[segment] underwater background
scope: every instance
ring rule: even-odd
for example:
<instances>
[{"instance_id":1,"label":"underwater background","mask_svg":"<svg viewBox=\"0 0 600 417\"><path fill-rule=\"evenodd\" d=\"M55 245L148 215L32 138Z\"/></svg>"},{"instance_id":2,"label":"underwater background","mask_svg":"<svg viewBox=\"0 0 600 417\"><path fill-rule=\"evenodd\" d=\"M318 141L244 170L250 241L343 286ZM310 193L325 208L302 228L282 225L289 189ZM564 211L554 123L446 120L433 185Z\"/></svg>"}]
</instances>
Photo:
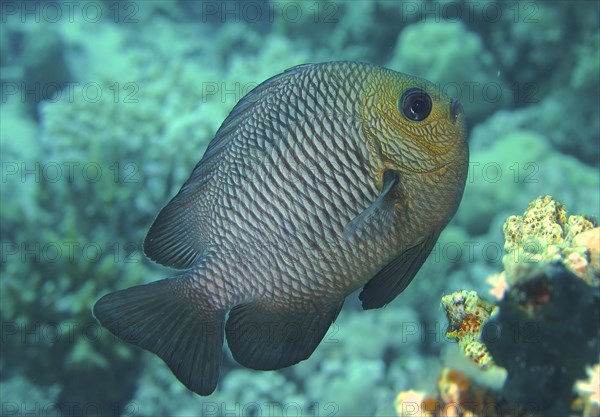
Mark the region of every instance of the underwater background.
<instances>
[{"instance_id":1,"label":"underwater background","mask_svg":"<svg viewBox=\"0 0 600 417\"><path fill-rule=\"evenodd\" d=\"M486 297L491 286L485 278L503 270L503 223L510 215L521 214L536 197L548 194L565 205L570 213L600 218L600 10L598 1L449 2L445 1L132 1L32 2L0 2L1 103L0 108L1 209L0 310L1 319L0 398L2 415L187 416L247 415L338 416L397 415L393 399L403 390L435 391L442 368L461 360L456 343L444 335L448 323L440 303L441 295L461 289L475 290ZM122 343L94 321L90 307L105 293L172 275L172 271L145 259L140 245L156 214L181 187L233 105L260 82L296 64L334 60L364 61L427 78L464 104L472 159L464 196L458 211L414 281L394 302L382 309L363 312L354 294L321 344L308 360L280 371L258 372L237 365L226 350L219 387L209 398L188 391L157 356Z\"/></svg>"}]
</instances>

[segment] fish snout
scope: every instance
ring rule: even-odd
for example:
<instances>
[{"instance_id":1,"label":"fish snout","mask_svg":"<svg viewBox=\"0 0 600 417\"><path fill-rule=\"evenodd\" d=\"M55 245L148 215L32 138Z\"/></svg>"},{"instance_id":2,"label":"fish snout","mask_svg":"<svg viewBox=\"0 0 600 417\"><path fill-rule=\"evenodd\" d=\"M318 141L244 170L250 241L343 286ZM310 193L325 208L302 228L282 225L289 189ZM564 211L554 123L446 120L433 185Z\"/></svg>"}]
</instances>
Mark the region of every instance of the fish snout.
<instances>
[{"instance_id":1,"label":"fish snout","mask_svg":"<svg viewBox=\"0 0 600 417\"><path fill-rule=\"evenodd\" d=\"M458 115L462 114L463 110L463 107L459 100L453 97L450 101L450 114L452 123L455 123L457 119Z\"/></svg>"}]
</instances>

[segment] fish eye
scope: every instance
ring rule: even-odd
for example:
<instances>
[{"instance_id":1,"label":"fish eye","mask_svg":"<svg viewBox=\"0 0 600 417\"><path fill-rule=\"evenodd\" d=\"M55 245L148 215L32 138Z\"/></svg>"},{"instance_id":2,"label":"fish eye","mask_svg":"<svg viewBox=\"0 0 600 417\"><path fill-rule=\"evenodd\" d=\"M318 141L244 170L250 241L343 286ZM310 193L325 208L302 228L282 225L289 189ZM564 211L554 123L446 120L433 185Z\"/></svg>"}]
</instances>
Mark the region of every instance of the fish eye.
<instances>
[{"instance_id":1,"label":"fish eye","mask_svg":"<svg viewBox=\"0 0 600 417\"><path fill-rule=\"evenodd\" d=\"M417 88L411 88L403 94L399 101L399 109L405 118L412 121L421 121L428 117L432 109L432 101L430 96L424 90Z\"/></svg>"}]
</instances>

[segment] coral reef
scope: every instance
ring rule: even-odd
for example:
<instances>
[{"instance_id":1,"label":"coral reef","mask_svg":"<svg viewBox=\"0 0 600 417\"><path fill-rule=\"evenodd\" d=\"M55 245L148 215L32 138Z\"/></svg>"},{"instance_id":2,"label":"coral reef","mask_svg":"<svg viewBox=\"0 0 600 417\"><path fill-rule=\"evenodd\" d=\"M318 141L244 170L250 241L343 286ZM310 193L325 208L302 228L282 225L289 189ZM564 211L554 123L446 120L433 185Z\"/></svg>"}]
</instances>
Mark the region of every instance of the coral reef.
<instances>
[{"instance_id":1,"label":"coral reef","mask_svg":"<svg viewBox=\"0 0 600 417\"><path fill-rule=\"evenodd\" d=\"M486 341L486 345L497 363L507 369L509 375L503 391L510 401L527 406L540 415L561 415L569 412L574 381L585 376L585 367L594 362L600 347L600 326L595 318L600 317L600 271L597 266L599 230L592 221L582 216L568 216L565 207L548 196L533 200L522 216L510 216L504 224L505 249L503 278L494 281L505 287L499 303L499 313L485 325L500 330L497 339Z\"/></svg>"},{"instance_id":2,"label":"coral reef","mask_svg":"<svg viewBox=\"0 0 600 417\"><path fill-rule=\"evenodd\" d=\"M600 110L597 104L592 102L590 97L590 104L568 118L564 118L564 108L570 106L576 106L579 100L586 101L586 97L589 93L588 89L599 88L592 85L586 85L586 89L582 92L573 93L561 87L545 96L532 98L529 106L510 111L502 109L493 114L484 122L474 127L471 142L475 150L491 146L510 131L531 131L544 136L546 143L568 155L572 155L590 165L599 166L600 149L595 145L600 137L600 122L596 116Z\"/></svg>"},{"instance_id":3,"label":"coral reef","mask_svg":"<svg viewBox=\"0 0 600 417\"><path fill-rule=\"evenodd\" d=\"M3 44L0 50L2 55L2 76L0 81L3 85L3 97L2 102L6 103L8 97L19 95L29 116L36 120L40 118L38 104L47 101L57 100L62 88L73 81L73 76L67 61L65 43L59 32L52 27L43 27L39 25L25 25L19 24L13 19L3 19L4 25L0 34ZM18 47L14 47L14 41L18 39Z\"/></svg>"},{"instance_id":4,"label":"coral reef","mask_svg":"<svg viewBox=\"0 0 600 417\"><path fill-rule=\"evenodd\" d=\"M391 67L408 73L419 74L425 78L438 82L442 90L460 99L465 109L467 121L472 124L479 122L492 113L495 108L507 106L510 100L509 96L501 93L508 90L506 83L495 74L497 66L492 55L485 50L480 37L469 31L461 23L437 22L424 22L408 26L401 34L396 45L394 56L388 64ZM443 53L431 54L431 48L438 48ZM456 60L461 62L460 67L455 64Z\"/></svg>"},{"instance_id":5,"label":"coral reef","mask_svg":"<svg viewBox=\"0 0 600 417\"><path fill-rule=\"evenodd\" d=\"M502 367L508 375L501 389L492 394L492 404L504 404L520 412L543 416L567 415L579 409L583 416L594 415L598 392L594 384L597 378L597 367L587 368L597 359L600 348L600 325L596 319L600 314L599 272L597 268L598 250L598 229L592 221L582 216L568 216L564 206L549 196L543 196L531 202L522 216L509 216L503 227L506 254L503 259L505 270L487 279L492 286L491 294L498 300L496 304L480 298L475 291L459 291L442 297L442 304L446 312L449 324L447 336L456 339L462 352L484 371L491 367ZM443 389L439 388L439 396L421 400L421 407L431 404L465 404L465 397L445 395ZM446 388L452 392L466 393L471 382L466 376ZM406 408L409 400L417 397L402 392L396 402L397 410ZM468 409L472 416L482 415L482 410ZM586 377L586 369L590 381L576 381ZM442 373L440 381L446 376Z\"/></svg>"},{"instance_id":6,"label":"coral reef","mask_svg":"<svg viewBox=\"0 0 600 417\"><path fill-rule=\"evenodd\" d=\"M471 236L487 236L488 240L499 241L502 235L492 230L492 226L503 223L506 217L520 209L538 196L541 190L548 194L558 196L563 202L574 210L597 216L600 199L597 190L600 186L600 180L595 169L587 166L567 155L554 154L545 136L532 130L510 129L511 121L505 117L510 115L506 112L503 117L496 116L475 128L471 137L472 152L469 175L462 204L456 218L458 225L464 227ZM565 184L578 184L571 188Z\"/></svg>"},{"instance_id":7,"label":"coral reef","mask_svg":"<svg viewBox=\"0 0 600 417\"><path fill-rule=\"evenodd\" d=\"M568 216L565 207L548 196L533 200L522 216L509 216L503 227L506 254L503 259L506 290L498 303L499 313L485 324L498 332L497 336L484 341L496 363L507 370L508 378L503 389L505 397L512 402L529 408L540 415L564 415L569 412L574 381L585 376L585 367L595 361L600 345L600 326L595 318L600 317L600 271L597 267L599 229L588 219L582 216Z\"/></svg>"},{"instance_id":8,"label":"coral reef","mask_svg":"<svg viewBox=\"0 0 600 417\"><path fill-rule=\"evenodd\" d=\"M568 216L565 206L545 195L531 202L522 216L509 216L503 227L506 254L503 258L505 270L488 278L496 303L482 299L473 291L458 291L441 298L449 324L446 335L457 341L462 352L484 373L493 368L505 372L501 389L488 387L454 370L445 369L440 376L437 396L411 391L401 392L396 399L396 411L399 416L418 415L428 416L449 415L444 409L450 405L456 408L453 415L483 416L493 406L502 413L512 410L518 414L541 416L573 415L590 416L598 411L598 365L594 365L600 350L600 271L597 267L599 234L596 224L584 216Z\"/></svg>"},{"instance_id":9,"label":"coral reef","mask_svg":"<svg viewBox=\"0 0 600 417\"><path fill-rule=\"evenodd\" d=\"M455 339L464 354L468 357L482 369L486 369L494 365L493 360L481 338L483 326L490 317L495 312L496 308L493 304L479 297L475 291L463 291L465 290L443 296L441 302L446 313L449 324L446 334L447 337Z\"/></svg>"},{"instance_id":10,"label":"coral reef","mask_svg":"<svg viewBox=\"0 0 600 417\"><path fill-rule=\"evenodd\" d=\"M585 377L585 367L596 360L600 346L600 325L596 319L600 316L600 297L597 286L593 291L590 286L561 266L548 265L546 271L539 269L536 275L528 276L512 286L498 304L499 313L485 324L490 327L486 333L496 335L484 341L495 362L507 370L508 376L502 391L507 400L541 416L568 415L573 399L573 387L576 380Z\"/></svg>"},{"instance_id":11,"label":"coral reef","mask_svg":"<svg viewBox=\"0 0 600 417\"><path fill-rule=\"evenodd\" d=\"M590 285L600 286L600 270L598 266L598 259L600 235L600 228L596 227L592 221L582 216L567 216L565 207L548 196L536 199L532 202L522 216L512 216L508 218L503 227L505 242L504 246L507 253L503 259L508 284L512 285L528 276L534 276L536 269L556 261L562 262L569 270Z\"/></svg>"},{"instance_id":12,"label":"coral reef","mask_svg":"<svg viewBox=\"0 0 600 417\"><path fill-rule=\"evenodd\" d=\"M449 368L444 368L439 376L436 393L431 395L421 391L408 390L398 393L394 402L397 417L481 417L495 415L499 416L508 415L518 417L526 417L527 413L518 408L512 407L503 400L500 395L487 388L473 382L467 375Z\"/></svg>"}]
</instances>

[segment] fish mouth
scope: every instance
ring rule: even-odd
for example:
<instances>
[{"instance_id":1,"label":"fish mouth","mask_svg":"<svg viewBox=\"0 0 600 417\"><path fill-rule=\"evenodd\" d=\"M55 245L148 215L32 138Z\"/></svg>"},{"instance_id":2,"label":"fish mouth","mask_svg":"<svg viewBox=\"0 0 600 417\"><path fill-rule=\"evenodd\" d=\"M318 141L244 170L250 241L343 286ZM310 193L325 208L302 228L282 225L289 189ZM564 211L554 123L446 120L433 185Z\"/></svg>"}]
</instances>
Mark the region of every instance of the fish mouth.
<instances>
[{"instance_id":1,"label":"fish mouth","mask_svg":"<svg viewBox=\"0 0 600 417\"><path fill-rule=\"evenodd\" d=\"M459 100L453 97L450 101L450 113L451 121L454 125L455 124L458 117L463 111L463 107Z\"/></svg>"}]
</instances>

